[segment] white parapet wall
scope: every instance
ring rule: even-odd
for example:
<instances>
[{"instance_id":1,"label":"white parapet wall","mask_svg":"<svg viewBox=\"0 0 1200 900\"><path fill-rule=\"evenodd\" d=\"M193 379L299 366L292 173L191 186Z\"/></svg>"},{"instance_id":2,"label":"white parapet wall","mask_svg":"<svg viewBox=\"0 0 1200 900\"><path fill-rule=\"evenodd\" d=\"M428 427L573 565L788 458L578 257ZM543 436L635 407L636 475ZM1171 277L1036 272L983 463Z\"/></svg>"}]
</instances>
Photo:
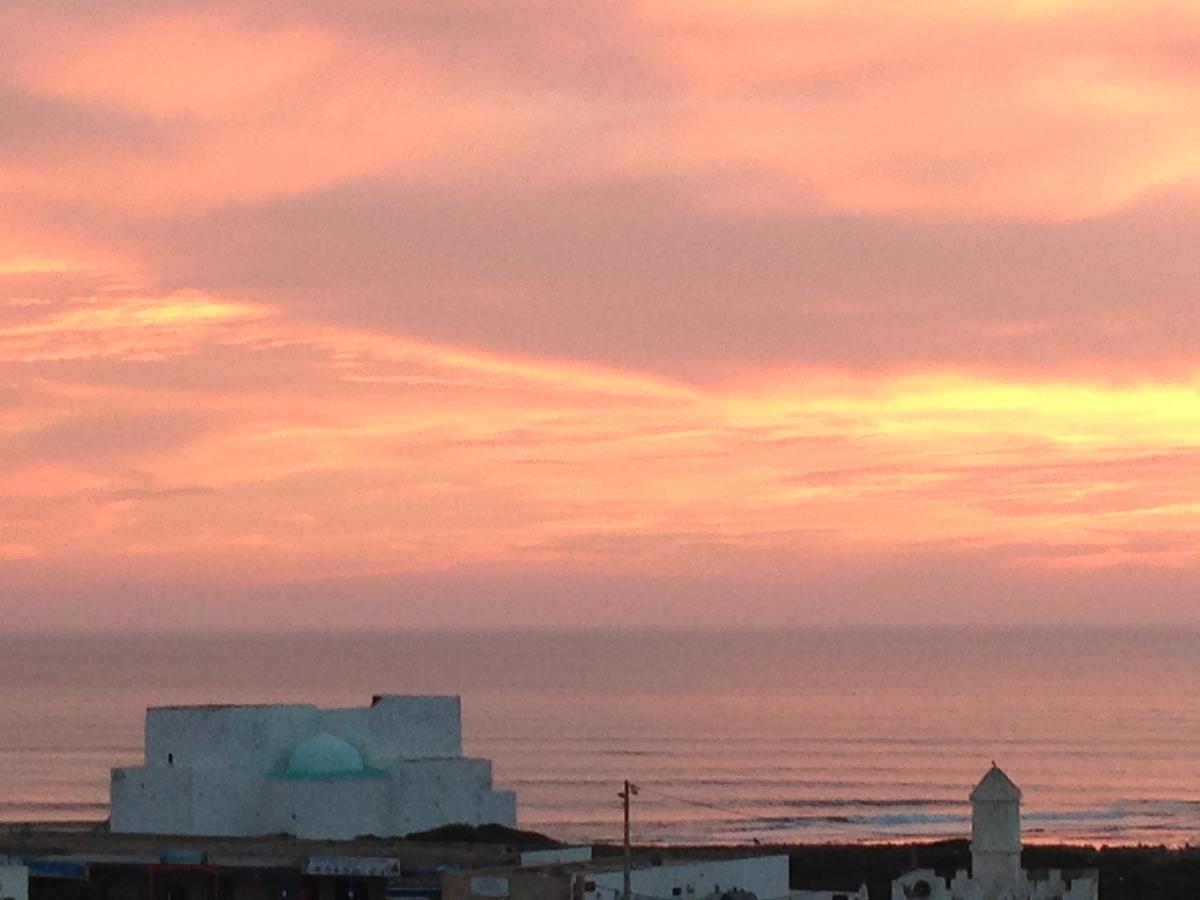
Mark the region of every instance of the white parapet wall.
<instances>
[{"instance_id":1,"label":"white parapet wall","mask_svg":"<svg viewBox=\"0 0 1200 900\"><path fill-rule=\"evenodd\" d=\"M520 866L525 867L530 867L581 863L590 862L592 858L592 847L588 845L578 845L527 851L522 852L520 856Z\"/></svg>"},{"instance_id":2,"label":"white parapet wall","mask_svg":"<svg viewBox=\"0 0 1200 900\"><path fill-rule=\"evenodd\" d=\"M29 869L24 865L12 863L0 864L0 900L28 900L29 892Z\"/></svg>"},{"instance_id":3,"label":"white parapet wall","mask_svg":"<svg viewBox=\"0 0 1200 900\"><path fill-rule=\"evenodd\" d=\"M952 879L941 878L931 870L915 870L892 882L891 900L1098 900L1098 874L1093 870L1071 872L1052 870L1041 873L1037 879L1024 872L1016 884L1001 889L979 882L965 871L961 871Z\"/></svg>"},{"instance_id":4,"label":"white parapet wall","mask_svg":"<svg viewBox=\"0 0 1200 900\"><path fill-rule=\"evenodd\" d=\"M461 705L458 696L376 696L367 707L325 710L309 705L167 707L147 710L144 766L113 769L111 784L111 825L113 832L244 836L283 833L312 838L348 839L363 835L395 836L452 823L516 825L516 798L511 792L493 790L490 761L462 758Z\"/></svg>"},{"instance_id":5,"label":"white parapet wall","mask_svg":"<svg viewBox=\"0 0 1200 900\"><path fill-rule=\"evenodd\" d=\"M787 897L789 892L789 861L786 855L709 860L654 866L638 866L631 872L631 889L637 897L689 900L696 900L735 891L747 891L762 900L775 900ZM623 891L623 870L597 871L590 879L594 886L585 892L585 900L612 900Z\"/></svg>"}]
</instances>

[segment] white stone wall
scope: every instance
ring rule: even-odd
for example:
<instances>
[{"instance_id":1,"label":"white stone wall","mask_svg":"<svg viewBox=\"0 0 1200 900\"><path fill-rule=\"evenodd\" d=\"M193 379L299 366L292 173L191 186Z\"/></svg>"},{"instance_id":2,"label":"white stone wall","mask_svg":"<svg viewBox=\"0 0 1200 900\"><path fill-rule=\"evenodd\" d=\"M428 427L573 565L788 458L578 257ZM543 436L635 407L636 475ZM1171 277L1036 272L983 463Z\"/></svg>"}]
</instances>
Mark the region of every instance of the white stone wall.
<instances>
[{"instance_id":1,"label":"white stone wall","mask_svg":"<svg viewBox=\"0 0 1200 900\"><path fill-rule=\"evenodd\" d=\"M461 701L458 696L385 696L377 699L370 708L371 752L381 759L457 758L462 756Z\"/></svg>"},{"instance_id":2,"label":"white stone wall","mask_svg":"<svg viewBox=\"0 0 1200 900\"><path fill-rule=\"evenodd\" d=\"M789 890L789 863L786 855L722 860L708 860L691 863L635 868L630 876L633 893L642 897L688 900L700 900L713 894L736 890L751 891L761 900L774 900L787 897ZM623 891L623 871L619 869L613 871L597 872L591 878L597 889L584 895L589 900L609 900Z\"/></svg>"},{"instance_id":3,"label":"white stone wall","mask_svg":"<svg viewBox=\"0 0 1200 900\"><path fill-rule=\"evenodd\" d=\"M396 819L388 815L391 805L387 782L374 780L352 781L277 781L270 784L271 811L277 825L270 830L289 833L301 838L353 839L362 835L376 835L381 836L406 833L412 830L405 819Z\"/></svg>"},{"instance_id":4,"label":"white stone wall","mask_svg":"<svg viewBox=\"0 0 1200 900\"><path fill-rule=\"evenodd\" d=\"M517 820L517 800L515 792L507 790L493 790L481 798L479 821L485 823L495 823L508 824L515 827Z\"/></svg>"},{"instance_id":5,"label":"white stone wall","mask_svg":"<svg viewBox=\"0 0 1200 900\"><path fill-rule=\"evenodd\" d=\"M1020 863L1021 846L1019 804L1016 800L1002 801L974 801L972 820L972 877L991 893L998 895L1007 888L1016 890L1022 878Z\"/></svg>"},{"instance_id":6,"label":"white stone wall","mask_svg":"<svg viewBox=\"0 0 1200 900\"><path fill-rule=\"evenodd\" d=\"M819 890L815 891L791 891L788 896L788 900L869 900L868 892L866 886L862 886L854 891Z\"/></svg>"},{"instance_id":7,"label":"white stone wall","mask_svg":"<svg viewBox=\"0 0 1200 900\"><path fill-rule=\"evenodd\" d=\"M16 864L0 865L0 900L28 900L29 875L27 866Z\"/></svg>"},{"instance_id":8,"label":"white stone wall","mask_svg":"<svg viewBox=\"0 0 1200 900\"><path fill-rule=\"evenodd\" d=\"M110 791L110 825L113 832L136 833L187 834L196 833L193 821L192 777L190 768L137 767L112 770Z\"/></svg>"},{"instance_id":9,"label":"white stone wall","mask_svg":"<svg viewBox=\"0 0 1200 900\"><path fill-rule=\"evenodd\" d=\"M592 858L592 845L578 845L555 848L525 851L520 854L520 866L525 867L531 867L562 864L567 863L579 863L590 862Z\"/></svg>"},{"instance_id":10,"label":"white stone wall","mask_svg":"<svg viewBox=\"0 0 1200 900\"><path fill-rule=\"evenodd\" d=\"M1072 878L1069 888L1062 870L1050 870L1047 879L1030 883L1029 900L1098 900L1098 877L1085 876Z\"/></svg>"},{"instance_id":11,"label":"white stone wall","mask_svg":"<svg viewBox=\"0 0 1200 900\"><path fill-rule=\"evenodd\" d=\"M249 835L285 831L277 825L277 816L268 815L262 800L267 794L267 789L275 779L266 777L262 771L230 764L221 766L198 766L190 771L192 814L192 834L211 834Z\"/></svg>"},{"instance_id":12,"label":"white stone wall","mask_svg":"<svg viewBox=\"0 0 1200 900\"><path fill-rule=\"evenodd\" d=\"M288 833L303 837L350 838L365 834L392 836L458 822L516 824L516 801L512 792L492 790L491 762L462 758L461 705L458 697L380 696L363 708L324 710L311 706L229 706L156 708L146 712L145 766L113 770L111 792L111 823L114 832L229 835ZM287 762L298 743L326 731L357 749L370 771L347 777L288 777Z\"/></svg>"},{"instance_id":13,"label":"white stone wall","mask_svg":"<svg viewBox=\"0 0 1200 900\"><path fill-rule=\"evenodd\" d=\"M408 831L425 829L446 822L508 821L485 818L486 802L491 783L491 765L488 760L460 759L413 760L397 763L392 769L396 782L396 790L392 795L394 816L406 823Z\"/></svg>"},{"instance_id":14,"label":"white stone wall","mask_svg":"<svg viewBox=\"0 0 1200 900\"><path fill-rule=\"evenodd\" d=\"M277 764L280 756L307 734L317 730L318 709L311 706L215 706L211 707L172 707L152 708L146 713L145 752L147 765L202 766L237 765L265 771Z\"/></svg>"},{"instance_id":15,"label":"white stone wall","mask_svg":"<svg viewBox=\"0 0 1200 900\"><path fill-rule=\"evenodd\" d=\"M458 696L415 696L381 695L369 707L323 710L311 705L176 707L153 708L146 712L145 749L147 765L170 764L188 766L236 763L266 770L275 767L302 738L323 729L347 739L371 760L385 762L398 759L453 758L462 756L461 702Z\"/></svg>"},{"instance_id":16,"label":"white stone wall","mask_svg":"<svg viewBox=\"0 0 1200 900\"><path fill-rule=\"evenodd\" d=\"M946 880L938 876L934 870L928 869L912 870L892 882L891 900L915 900L923 897L927 900L952 900L951 890Z\"/></svg>"},{"instance_id":17,"label":"white stone wall","mask_svg":"<svg viewBox=\"0 0 1200 900\"><path fill-rule=\"evenodd\" d=\"M1070 888L1061 870L1050 870L1044 880L1032 881L1023 871L1017 882L1010 886L986 885L961 870L950 883L939 877L931 870L915 870L892 882L892 900L912 900L922 895L915 888L923 880L932 891L924 896L929 900L1098 900L1098 880L1093 873L1072 878Z\"/></svg>"}]
</instances>

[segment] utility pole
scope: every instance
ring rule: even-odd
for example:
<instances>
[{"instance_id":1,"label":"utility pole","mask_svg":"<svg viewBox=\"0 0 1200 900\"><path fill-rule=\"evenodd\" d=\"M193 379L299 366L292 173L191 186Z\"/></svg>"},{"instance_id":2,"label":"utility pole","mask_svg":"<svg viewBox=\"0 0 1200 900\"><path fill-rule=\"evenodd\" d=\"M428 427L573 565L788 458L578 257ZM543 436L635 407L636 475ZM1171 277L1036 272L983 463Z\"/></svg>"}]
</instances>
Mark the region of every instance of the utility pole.
<instances>
[{"instance_id":1,"label":"utility pole","mask_svg":"<svg viewBox=\"0 0 1200 900\"><path fill-rule=\"evenodd\" d=\"M622 900L632 900L631 879L632 864L631 857L630 801L631 797L638 794L638 787L628 780L624 780L624 790L618 796L623 799L624 825L623 848L624 854L623 877L623 895Z\"/></svg>"}]
</instances>

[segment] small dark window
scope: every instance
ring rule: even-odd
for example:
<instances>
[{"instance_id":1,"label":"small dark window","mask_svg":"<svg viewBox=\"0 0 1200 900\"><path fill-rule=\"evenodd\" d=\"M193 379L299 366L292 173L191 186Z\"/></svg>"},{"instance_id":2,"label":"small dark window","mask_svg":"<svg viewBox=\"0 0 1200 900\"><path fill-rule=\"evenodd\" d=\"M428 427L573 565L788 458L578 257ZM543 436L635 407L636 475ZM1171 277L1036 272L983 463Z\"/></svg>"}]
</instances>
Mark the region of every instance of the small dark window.
<instances>
[{"instance_id":1,"label":"small dark window","mask_svg":"<svg viewBox=\"0 0 1200 900\"><path fill-rule=\"evenodd\" d=\"M596 887L596 883L591 880L586 880L584 886L586 891L595 891Z\"/></svg>"},{"instance_id":2,"label":"small dark window","mask_svg":"<svg viewBox=\"0 0 1200 900\"><path fill-rule=\"evenodd\" d=\"M168 753L167 756L167 760L169 765L173 765L174 761L173 753Z\"/></svg>"},{"instance_id":3,"label":"small dark window","mask_svg":"<svg viewBox=\"0 0 1200 900\"><path fill-rule=\"evenodd\" d=\"M681 888L677 887L672 889L672 896L681 896L682 892Z\"/></svg>"}]
</instances>

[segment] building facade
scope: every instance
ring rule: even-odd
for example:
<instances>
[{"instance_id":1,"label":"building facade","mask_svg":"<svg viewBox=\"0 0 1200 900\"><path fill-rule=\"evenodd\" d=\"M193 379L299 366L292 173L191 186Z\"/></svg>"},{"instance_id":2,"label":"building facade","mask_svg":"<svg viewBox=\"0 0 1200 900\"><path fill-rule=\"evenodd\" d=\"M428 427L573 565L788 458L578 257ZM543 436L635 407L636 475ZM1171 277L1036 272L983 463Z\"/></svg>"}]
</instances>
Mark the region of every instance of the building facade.
<instances>
[{"instance_id":1,"label":"building facade","mask_svg":"<svg viewBox=\"0 0 1200 900\"><path fill-rule=\"evenodd\" d=\"M516 801L513 792L494 790L490 761L462 757L461 701L458 696L376 696L368 707L324 710L310 705L221 706L151 708L146 714L144 766L113 769L111 781L111 830L120 833L248 836L286 833L301 838L350 839L363 835L396 836L453 823L516 825Z\"/></svg>"},{"instance_id":2,"label":"building facade","mask_svg":"<svg viewBox=\"0 0 1200 900\"><path fill-rule=\"evenodd\" d=\"M779 900L789 897L789 860L785 855L740 858L669 860L639 858L634 860L631 870L631 889L634 900ZM443 900L621 900L624 880L620 859L599 861L565 859L543 863L539 860L519 866L448 874L443 875Z\"/></svg>"}]
</instances>

